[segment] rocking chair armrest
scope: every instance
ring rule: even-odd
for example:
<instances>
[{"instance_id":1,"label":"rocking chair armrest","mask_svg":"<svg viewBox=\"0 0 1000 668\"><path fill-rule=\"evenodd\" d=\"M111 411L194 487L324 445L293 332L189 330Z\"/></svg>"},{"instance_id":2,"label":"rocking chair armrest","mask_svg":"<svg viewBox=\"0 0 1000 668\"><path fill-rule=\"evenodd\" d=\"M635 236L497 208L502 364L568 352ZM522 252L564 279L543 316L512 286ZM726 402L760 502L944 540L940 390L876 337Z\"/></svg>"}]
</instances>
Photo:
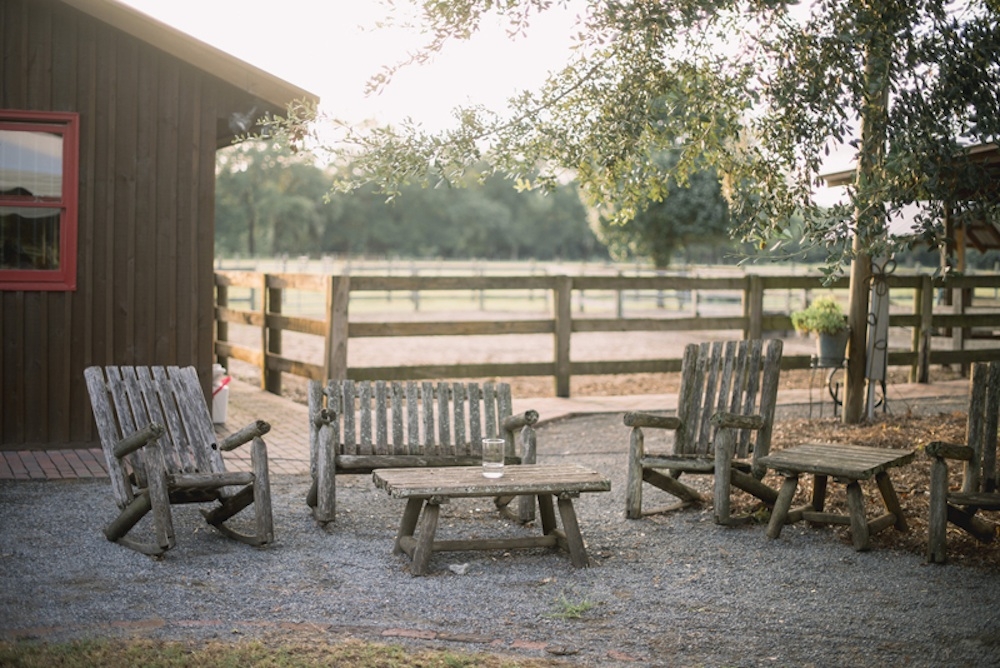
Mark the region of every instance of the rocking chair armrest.
<instances>
[{"instance_id":1,"label":"rocking chair armrest","mask_svg":"<svg viewBox=\"0 0 1000 668\"><path fill-rule=\"evenodd\" d=\"M249 425L219 441L215 446L222 451L230 451L235 449L248 442L269 432L271 428L270 424L262 420L257 420Z\"/></svg>"},{"instance_id":2,"label":"rocking chair armrest","mask_svg":"<svg viewBox=\"0 0 1000 668\"><path fill-rule=\"evenodd\" d=\"M152 422L144 428L120 440L114 447L114 454L119 460L162 436L165 431L164 427L155 422Z\"/></svg>"},{"instance_id":3,"label":"rocking chair armrest","mask_svg":"<svg viewBox=\"0 0 1000 668\"><path fill-rule=\"evenodd\" d=\"M635 412L628 412L624 414L623 421L625 426L634 427L640 427L657 428L673 430L679 429L682 423L679 418L672 416L663 416L645 413Z\"/></svg>"},{"instance_id":4,"label":"rocking chair armrest","mask_svg":"<svg viewBox=\"0 0 1000 668\"><path fill-rule=\"evenodd\" d=\"M521 414L513 415L504 418L502 425L503 430L509 432L513 432L518 429L528 426L533 426L539 421L539 413L534 410L528 410Z\"/></svg>"},{"instance_id":5,"label":"rocking chair armrest","mask_svg":"<svg viewBox=\"0 0 1000 668\"><path fill-rule=\"evenodd\" d=\"M967 445L954 444L940 441L933 441L925 447L925 451L929 457L941 459L951 459L963 461L971 461L976 456L973 448Z\"/></svg>"},{"instance_id":6,"label":"rocking chair armrest","mask_svg":"<svg viewBox=\"0 0 1000 668\"><path fill-rule=\"evenodd\" d=\"M727 428L758 430L762 429L766 423L762 416L758 415L749 415L724 412L720 412L712 415L710 421L713 426L720 429Z\"/></svg>"}]
</instances>

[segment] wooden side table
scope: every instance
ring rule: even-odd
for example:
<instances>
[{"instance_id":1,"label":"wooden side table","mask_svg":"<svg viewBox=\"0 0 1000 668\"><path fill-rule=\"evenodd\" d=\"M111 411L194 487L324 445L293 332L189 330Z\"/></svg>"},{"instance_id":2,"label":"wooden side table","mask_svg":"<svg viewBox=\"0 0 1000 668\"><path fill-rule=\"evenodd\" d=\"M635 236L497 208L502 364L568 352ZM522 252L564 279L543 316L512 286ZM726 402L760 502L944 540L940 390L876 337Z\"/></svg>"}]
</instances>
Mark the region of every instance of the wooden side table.
<instances>
[{"instance_id":1,"label":"wooden side table","mask_svg":"<svg viewBox=\"0 0 1000 668\"><path fill-rule=\"evenodd\" d=\"M404 552L412 558L411 573L421 575L425 573L432 553L442 551L560 547L568 551L574 567L587 567L589 563L572 500L584 492L602 492L610 490L610 481L596 472L577 466L518 465L507 467L502 478L484 478L480 466L395 469L377 469L372 473L375 484L394 498L406 498L407 502L395 541L394 554ZM537 496L543 536L497 539L434 540L441 504L458 497L495 497L506 499L524 495ZM557 529L552 499L556 498L563 529Z\"/></svg>"},{"instance_id":2,"label":"wooden side table","mask_svg":"<svg viewBox=\"0 0 1000 668\"><path fill-rule=\"evenodd\" d=\"M877 448L845 444L811 443L775 452L759 460L762 464L785 477L772 513L767 532L768 538L778 538L784 524L802 520L820 524L829 523L850 525L855 550L864 551L870 548L869 536L893 525L899 531L906 531L907 527L898 498L887 472L891 468L906 465L914 459L914 451ZM873 477L876 481L887 510L885 514L868 521L865 513L863 496L859 482ZM849 514L845 515L824 512L827 483L830 477L847 485L846 489ZM811 504L792 510L791 502L797 488L799 476L804 473L813 473L814 481Z\"/></svg>"}]
</instances>

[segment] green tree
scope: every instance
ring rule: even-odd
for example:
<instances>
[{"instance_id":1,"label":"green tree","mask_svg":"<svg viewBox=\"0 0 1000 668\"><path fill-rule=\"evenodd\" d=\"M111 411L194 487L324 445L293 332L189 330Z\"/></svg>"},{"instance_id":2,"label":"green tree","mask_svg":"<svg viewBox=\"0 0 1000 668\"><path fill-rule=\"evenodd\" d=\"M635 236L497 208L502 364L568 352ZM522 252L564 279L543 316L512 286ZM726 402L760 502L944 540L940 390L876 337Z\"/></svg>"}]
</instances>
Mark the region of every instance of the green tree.
<instances>
[{"instance_id":1,"label":"green tree","mask_svg":"<svg viewBox=\"0 0 1000 668\"><path fill-rule=\"evenodd\" d=\"M718 244L728 245L730 223L727 203L721 192L720 183L713 168L692 173L684 187L679 186L673 178L668 178L665 197L637 212L633 219L624 223L616 222L612 216L601 215L599 234L614 259L623 260L633 257L651 258L658 269L668 268L674 255L682 248L691 245L708 244L714 246ZM674 152L666 152L661 161L673 161Z\"/></svg>"},{"instance_id":2,"label":"green tree","mask_svg":"<svg viewBox=\"0 0 1000 668\"><path fill-rule=\"evenodd\" d=\"M339 185L348 189L370 182L392 195L405 183L458 182L469 167L487 157L495 171L523 184L551 187L570 169L594 206L615 206L614 219L625 221L663 196L670 175L682 186L704 164L716 167L729 203L734 235L762 247L780 242L797 214L806 238L827 248L830 272L840 271L852 259L850 378L862 384L869 256L889 254L897 242L886 225L906 204L917 203L924 210L919 223L926 238L940 240L940 213L950 207L973 207L992 182L987 170L968 159L967 145L995 141L1000 130L1000 4L995 0L816 0L807 6L785 0L590 0L581 14L574 56L537 91L526 91L512 99L508 115L477 107L456 110L457 125L434 135L413 122L394 127L344 128L343 150L352 156L357 171ZM552 0L444 0L418 3L429 42L416 60L439 53L450 39L471 39L485 19L499 13L514 35L526 30L532 16L553 6ZM816 204L812 193L828 153L846 149L857 153L857 179L848 190L849 202L828 211ZM845 421L860 420L857 387L848 388ZM666 149L679 149L679 160L668 170L651 158ZM390 67L371 82L375 89L389 82L396 68ZM955 203L957 185L965 188Z\"/></svg>"},{"instance_id":3,"label":"green tree","mask_svg":"<svg viewBox=\"0 0 1000 668\"><path fill-rule=\"evenodd\" d=\"M323 197L329 186L329 177L303 156L296 156L286 148L267 142L245 142L220 152L217 162L216 195L216 251L229 254L272 255L305 251L314 246L321 237L328 213L323 207Z\"/></svg>"}]
</instances>

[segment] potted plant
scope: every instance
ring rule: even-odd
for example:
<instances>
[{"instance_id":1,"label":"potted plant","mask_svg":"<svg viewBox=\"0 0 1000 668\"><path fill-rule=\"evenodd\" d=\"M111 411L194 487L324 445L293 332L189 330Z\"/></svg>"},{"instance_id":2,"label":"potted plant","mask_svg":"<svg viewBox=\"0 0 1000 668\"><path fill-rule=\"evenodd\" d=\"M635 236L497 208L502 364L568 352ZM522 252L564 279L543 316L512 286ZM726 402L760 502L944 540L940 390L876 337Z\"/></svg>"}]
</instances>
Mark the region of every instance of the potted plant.
<instances>
[{"instance_id":1,"label":"potted plant","mask_svg":"<svg viewBox=\"0 0 1000 668\"><path fill-rule=\"evenodd\" d=\"M842 366L844 360L849 331L846 316L836 299L830 295L814 299L806 309L791 313L791 321L796 331L815 334L817 341L817 365L821 367Z\"/></svg>"}]
</instances>

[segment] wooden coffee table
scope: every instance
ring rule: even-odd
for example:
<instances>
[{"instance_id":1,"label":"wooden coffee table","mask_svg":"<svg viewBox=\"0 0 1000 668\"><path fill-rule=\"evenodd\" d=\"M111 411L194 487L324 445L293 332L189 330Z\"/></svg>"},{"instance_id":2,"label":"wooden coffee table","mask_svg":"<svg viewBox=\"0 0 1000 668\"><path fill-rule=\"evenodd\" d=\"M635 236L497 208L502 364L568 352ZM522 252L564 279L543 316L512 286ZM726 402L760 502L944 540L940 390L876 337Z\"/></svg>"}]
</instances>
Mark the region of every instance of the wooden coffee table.
<instances>
[{"instance_id":1,"label":"wooden coffee table","mask_svg":"<svg viewBox=\"0 0 1000 668\"><path fill-rule=\"evenodd\" d=\"M915 451L867 447L847 444L813 443L798 446L775 452L758 460L761 464L785 477L772 513L767 532L768 538L778 538L784 524L804 519L817 524L829 523L850 524L854 548L859 551L869 550L869 536L893 525L899 531L906 531L907 527L896 492L886 470L911 463ZM888 512L870 521L866 519L863 496L859 482L874 477ZM849 513L845 515L824 512L827 482L830 477L839 482L845 483ZM793 510L789 508L802 473L813 473L814 481L811 504Z\"/></svg>"},{"instance_id":2,"label":"wooden coffee table","mask_svg":"<svg viewBox=\"0 0 1000 668\"><path fill-rule=\"evenodd\" d=\"M502 478L484 478L480 466L427 468L377 469L372 473L375 484L394 498L408 499L395 541L394 553L404 552L412 558L411 573L421 575L426 572L431 554L440 551L558 547L567 551L574 566L587 567L589 563L572 501L583 492L605 492L610 490L610 481L596 472L576 465L516 465L507 467ZM440 505L458 497L495 497L507 500L522 495L537 496L543 536L500 539L435 540ZM557 528L552 498L556 500L563 528Z\"/></svg>"}]
</instances>

